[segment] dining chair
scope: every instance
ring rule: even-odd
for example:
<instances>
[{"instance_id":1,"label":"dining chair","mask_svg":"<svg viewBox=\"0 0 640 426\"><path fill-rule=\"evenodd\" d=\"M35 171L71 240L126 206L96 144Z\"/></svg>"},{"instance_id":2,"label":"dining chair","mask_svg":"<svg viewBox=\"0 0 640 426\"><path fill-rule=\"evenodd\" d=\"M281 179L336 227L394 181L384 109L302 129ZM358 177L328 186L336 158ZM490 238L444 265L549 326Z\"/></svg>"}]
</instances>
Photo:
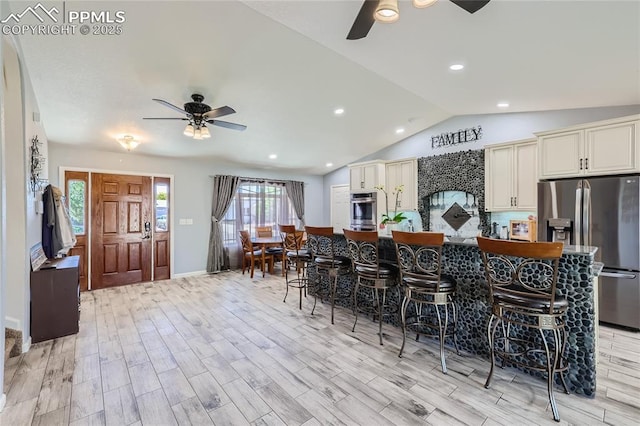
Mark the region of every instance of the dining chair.
<instances>
[{"instance_id":1,"label":"dining chair","mask_svg":"<svg viewBox=\"0 0 640 426\"><path fill-rule=\"evenodd\" d=\"M283 259L284 257L284 251L281 245L280 247L268 247L265 253L273 255L274 262L282 262L282 275L285 276L285 264ZM256 226L255 230L257 238L264 238L273 237L273 226Z\"/></svg>"},{"instance_id":2,"label":"dining chair","mask_svg":"<svg viewBox=\"0 0 640 426\"><path fill-rule=\"evenodd\" d=\"M272 226L256 226L256 237L272 237L273 235L273 230Z\"/></svg>"},{"instance_id":3,"label":"dining chair","mask_svg":"<svg viewBox=\"0 0 640 426\"><path fill-rule=\"evenodd\" d=\"M263 255L262 250L256 250L253 246L249 232L245 230L240 230L239 232L243 251L242 266L242 273L244 274L246 269L250 268L250 277L253 278L256 259L260 262L263 277L265 276L266 264L269 263L270 268L273 268L274 256L266 252L265 251L263 259Z\"/></svg>"}]
</instances>

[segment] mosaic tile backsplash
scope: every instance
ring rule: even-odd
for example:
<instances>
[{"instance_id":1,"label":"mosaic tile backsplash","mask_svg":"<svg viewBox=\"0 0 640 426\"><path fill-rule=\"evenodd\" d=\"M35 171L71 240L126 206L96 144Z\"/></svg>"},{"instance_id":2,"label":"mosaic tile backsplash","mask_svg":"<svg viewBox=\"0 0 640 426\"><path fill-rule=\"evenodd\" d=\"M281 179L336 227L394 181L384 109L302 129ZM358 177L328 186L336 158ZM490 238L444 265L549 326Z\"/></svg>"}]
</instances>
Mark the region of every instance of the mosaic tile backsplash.
<instances>
[{"instance_id":1,"label":"mosaic tile backsplash","mask_svg":"<svg viewBox=\"0 0 640 426\"><path fill-rule=\"evenodd\" d=\"M463 191L444 191L433 194L429 199L429 205L428 209L429 219L429 229L424 229L433 232L441 232L448 236L469 238L476 237L481 232L480 225L480 217L475 195L467 193Z\"/></svg>"},{"instance_id":2,"label":"mosaic tile backsplash","mask_svg":"<svg viewBox=\"0 0 640 426\"><path fill-rule=\"evenodd\" d=\"M480 233L488 236L490 232L490 225L484 204L485 194L484 183L484 150L470 150L428 157L422 157L418 159L418 199L422 202L418 205L423 224L423 229L439 232L443 232L447 235L465 237L475 237ZM441 217L454 202L463 208L472 217L457 230ZM447 206L445 210L438 209L441 204Z\"/></svg>"}]
</instances>

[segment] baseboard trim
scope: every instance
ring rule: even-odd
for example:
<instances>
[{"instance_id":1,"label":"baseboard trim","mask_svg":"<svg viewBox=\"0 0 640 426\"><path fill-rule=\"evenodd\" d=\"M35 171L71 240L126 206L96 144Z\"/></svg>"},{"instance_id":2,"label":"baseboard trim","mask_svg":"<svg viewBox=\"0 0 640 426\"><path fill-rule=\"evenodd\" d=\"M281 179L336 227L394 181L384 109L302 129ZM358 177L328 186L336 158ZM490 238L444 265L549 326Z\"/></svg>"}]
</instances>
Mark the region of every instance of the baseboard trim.
<instances>
[{"instance_id":1,"label":"baseboard trim","mask_svg":"<svg viewBox=\"0 0 640 426\"><path fill-rule=\"evenodd\" d=\"M31 343L31 337L29 336L23 344L22 347L22 353L26 353L30 349Z\"/></svg>"},{"instance_id":2,"label":"baseboard trim","mask_svg":"<svg viewBox=\"0 0 640 426\"><path fill-rule=\"evenodd\" d=\"M15 330L22 330L21 321L18 319L12 317L6 316L5 319L5 328L9 328Z\"/></svg>"},{"instance_id":3,"label":"baseboard trim","mask_svg":"<svg viewBox=\"0 0 640 426\"><path fill-rule=\"evenodd\" d=\"M176 274L174 274L172 278L180 278L196 276L208 274L206 270L202 270L200 271L196 271L184 273Z\"/></svg>"},{"instance_id":4,"label":"baseboard trim","mask_svg":"<svg viewBox=\"0 0 640 426\"><path fill-rule=\"evenodd\" d=\"M0 395L0 412L2 412L6 404L6 396L4 393Z\"/></svg>"}]
</instances>

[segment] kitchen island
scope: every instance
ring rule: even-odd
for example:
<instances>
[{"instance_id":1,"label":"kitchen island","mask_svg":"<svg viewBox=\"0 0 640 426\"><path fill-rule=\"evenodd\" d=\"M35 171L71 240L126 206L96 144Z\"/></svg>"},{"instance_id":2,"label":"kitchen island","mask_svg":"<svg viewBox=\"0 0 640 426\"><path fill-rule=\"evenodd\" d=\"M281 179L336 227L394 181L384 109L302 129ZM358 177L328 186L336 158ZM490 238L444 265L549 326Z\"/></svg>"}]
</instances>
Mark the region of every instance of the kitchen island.
<instances>
[{"instance_id":1,"label":"kitchen island","mask_svg":"<svg viewBox=\"0 0 640 426\"><path fill-rule=\"evenodd\" d=\"M583 246L565 246L560 262L557 289L569 302L566 321L567 337L566 355L569 367L565 377L571 393L594 397L596 388L597 323L596 306L597 295L596 288L598 268L593 259L598 248ZM487 324L492 311L480 251L474 238L459 242L445 242L443 249L443 272L454 277L457 282L456 302L458 307L457 339L460 349L464 352L489 358L489 347L487 335ZM335 305L352 308L352 290L356 279L352 276L339 277ZM389 236L381 236L379 242L380 258L396 263L395 245ZM334 234L334 243L338 254L348 256L346 240L343 234ZM400 292L390 295L392 301L400 302ZM398 318L394 317L389 322L399 327ZM311 279L316 277L314 269L310 267L309 274ZM320 285L328 287L328 283L323 279ZM539 376L538 372L530 373Z\"/></svg>"}]
</instances>

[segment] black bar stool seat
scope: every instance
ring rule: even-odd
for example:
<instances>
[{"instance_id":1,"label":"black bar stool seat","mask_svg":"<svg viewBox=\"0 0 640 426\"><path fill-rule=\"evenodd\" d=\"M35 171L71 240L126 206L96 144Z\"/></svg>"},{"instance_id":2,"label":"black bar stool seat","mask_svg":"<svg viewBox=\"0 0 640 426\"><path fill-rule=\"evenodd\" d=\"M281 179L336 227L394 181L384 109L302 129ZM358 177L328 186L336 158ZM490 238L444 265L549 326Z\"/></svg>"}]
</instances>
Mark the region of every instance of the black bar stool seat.
<instances>
[{"instance_id":1,"label":"black bar stool seat","mask_svg":"<svg viewBox=\"0 0 640 426\"><path fill-rule=\"evenodd\" d=\"M443 274L441 277L440 281L436 280L432 280L422 277L415 277L407 275L403 275L403 282L410 285L434 292L440 292L445 293L454 292L456 288L456 282L454 278L450 276Z\"/></svg>"}]
</instances>

